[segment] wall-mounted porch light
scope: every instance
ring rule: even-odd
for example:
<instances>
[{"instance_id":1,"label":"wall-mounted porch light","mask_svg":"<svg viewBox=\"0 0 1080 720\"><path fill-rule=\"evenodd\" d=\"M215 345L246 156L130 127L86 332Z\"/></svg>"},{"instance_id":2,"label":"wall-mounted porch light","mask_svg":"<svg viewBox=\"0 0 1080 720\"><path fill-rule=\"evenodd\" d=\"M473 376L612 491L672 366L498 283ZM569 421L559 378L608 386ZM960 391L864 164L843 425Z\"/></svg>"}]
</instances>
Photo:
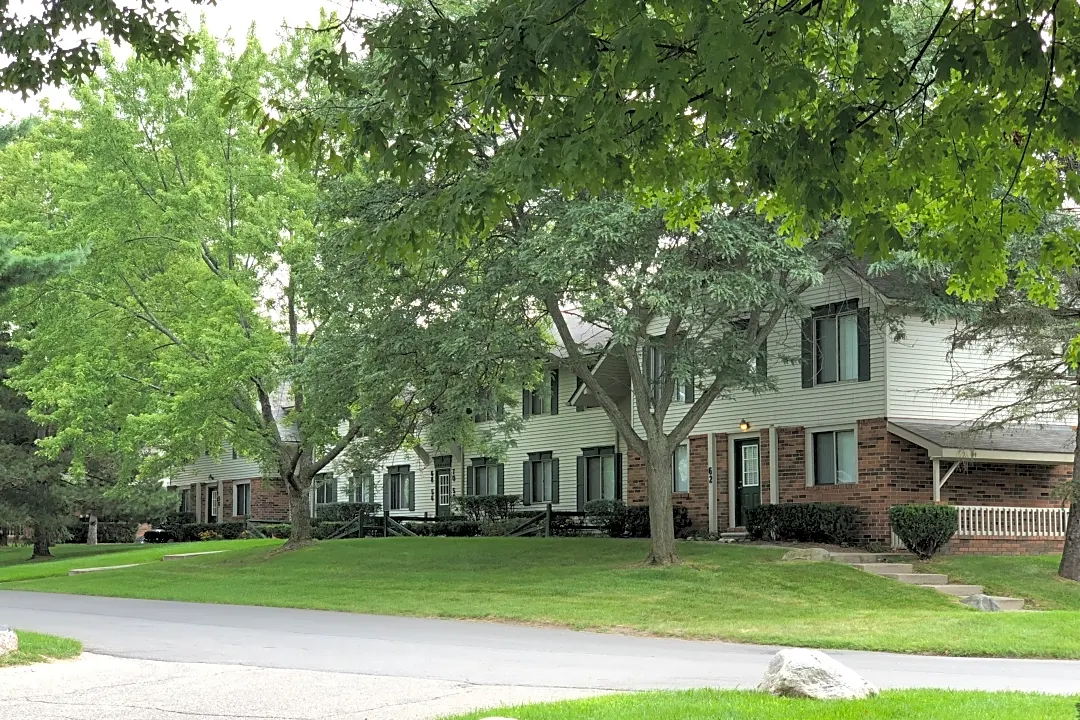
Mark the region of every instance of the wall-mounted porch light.
<instances>
[{"instance_id":1,"label":"wall-mounted porch light","mask_svg":"<svg viewBox=\"0 0 1080 720\"><path fill-rule=\"evenodd\" d=\"M739 424L739 429L743 432L749 431L751 427L750 423L746 419L742 419Z\"/></svg>"}]
</instances>

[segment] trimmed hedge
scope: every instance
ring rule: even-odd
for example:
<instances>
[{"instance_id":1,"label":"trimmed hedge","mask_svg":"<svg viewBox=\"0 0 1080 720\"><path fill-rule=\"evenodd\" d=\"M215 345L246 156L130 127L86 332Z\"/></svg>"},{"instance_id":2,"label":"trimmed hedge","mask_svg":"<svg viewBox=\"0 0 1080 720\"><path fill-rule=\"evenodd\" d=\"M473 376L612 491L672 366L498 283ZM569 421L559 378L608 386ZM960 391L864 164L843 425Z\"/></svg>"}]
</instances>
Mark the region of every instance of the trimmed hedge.
<instances>
[{"instance_id":1,"label":"trimmed hedge","mask_svg":"<svg viewBox=\"0 0 1080 720\"><path fill-rule=\"evenodd\" d=\"M465 537L475 537L481 535L481 524L473 520L445 520L432 522L404 522L403 525L416 534L422 536Z\"/></svg>"},{"instance_id":2,"label":"trimmed hedge","mask_svg":"<svg viewBox=\"0 0 1080 720\"><path fill-rule=\"evenodd\" d=\"M958 530L958 511L954 506L942 505L910 504L892 506L889 511L890 524L893 531L903 542L907 549L923 560L928 560L946 544Z\"/></svg>"},{"instance_id":3,"label":"trimmed hedge","mask_svg":"<svg viewBox=\"0 0 1080 720\"><path fill-rule=\"evenodd\" d=\"M351 521L359 517L362 513L368 516L381 515L381 504L375 503L338 502L317 505L318 521L341 522Z\"/></svg>"},{"instance_id":4,"label":"trimmed hedge","mask_svg":"<svg viewBox=\"0 0 1080 720\"><path fill-rule=\"evenodd\" d=\"M618 500L598 500L587 503L584 508L589 524L600 526L611 538L650 538L649 505L628 505ZM683 537L687 535L692 523L687 508L680 505L672 505L675 537Z\"/></svg>"},{"instance_id":5,"label":"trimmed hedge","mask_svg":"<svg viewBox=\"0 0 1080 720\"><path fill-rule=\"evenodd\" d=\"M748 534L752 539L805 542L817 542L838 545L851 545L857 540L858 507L826 503L788 503L776 505L761 505L748 511L746 526Z\"/></svg>"},{"instance_id":6,"label":"trimmed hedge","mask_svg":"<svg viewBox=\"0 0 1080 720\"><path fill-rule=\"evenodd\" d=\"M135 542L139 523L129 522L98 522L98 528L97 539L99 543L131 543ZM72 544L85 544L88 538L89 526L88 520L73 524L68 527L71 538L65 542Z\"/></svg>"},{"instance_id":7,"label":"trimmed hedge","mask_svg":"<svg viewBox=\"0 0 1080 720\"><path fill-rule=\"evenodd\" d=\"M515 511L520 499L519 495L485 495L483 496L458 496L454 498L454 502L461 511L469 520L477 522L487 521L491 522L509 519Z\"/></svg>"},{"instance_id":8,"label":"trimmed hedge","mask_svg":"<svg viewBox=\"0 0 1080 720\"><path fill-rule=\"evenodd\" d=\"M213 539L239 539L245 536L246 525L242 522L226 522L224 523L195 523L172 525L160 528L168 533L172 541L181 542L194 542Z\"/></svg>"}]
</instances>

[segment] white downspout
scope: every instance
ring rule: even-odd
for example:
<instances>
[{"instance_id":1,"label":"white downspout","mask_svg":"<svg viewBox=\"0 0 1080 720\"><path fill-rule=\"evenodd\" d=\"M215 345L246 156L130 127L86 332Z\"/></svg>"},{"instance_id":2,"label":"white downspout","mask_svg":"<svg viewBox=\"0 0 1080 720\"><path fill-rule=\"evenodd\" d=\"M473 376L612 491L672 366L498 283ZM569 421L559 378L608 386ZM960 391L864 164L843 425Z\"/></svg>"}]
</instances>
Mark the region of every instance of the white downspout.
<instances>
[{"instance_id":1,"label":"white downspout","mask_svg":"<svg viewBox=\"0 0 1080 720\"><path fill-rule=\"evenodd\" d=\"M769 430L769 453L770 483L770 504L774 505L779 504L778 465L778 435L775 425L770 425Z\"/></svg>"},{"instance_id":2,"label":"white downspout","mask_svg":"<svg viewBox=\"0 0 1080 720\"><path fill-rule=\"evenodd\" d=\"M707 437L708 448L707 452L708 468L708 502L709 524L709 532L713 534L717 533L717 503L716 480L717 476L716 467L716 443L715 434L710 432Z\"/></svg>"}]
</instances>

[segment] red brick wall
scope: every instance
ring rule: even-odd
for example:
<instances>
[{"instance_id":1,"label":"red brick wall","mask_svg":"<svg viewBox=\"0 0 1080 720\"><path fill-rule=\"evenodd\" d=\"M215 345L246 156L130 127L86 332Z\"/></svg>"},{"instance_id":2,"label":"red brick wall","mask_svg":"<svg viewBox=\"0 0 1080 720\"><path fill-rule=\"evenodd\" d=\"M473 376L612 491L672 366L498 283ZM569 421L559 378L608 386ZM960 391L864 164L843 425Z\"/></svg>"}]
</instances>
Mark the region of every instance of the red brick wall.
<instances>
[{"instance_id":1,"label":"red brick wall","mask_svg":"<svg viewBox=\"0 0 1080 720\"><path fill-rule=\"evenodd\" d=\"M771 481L770 466L770 456L769 433L768 429L763 429L760 433L760 441L759 452L760 460L761 504L771 504L771 494L770 485Z\"/></svg>"},{"instance_id":2,"label":"red brick wall","mask_svg":"<svg viewBox=\"0 0 1080 720\"><path fill-rule=\"evenodd\" d=\"M719 433L714 435L714 441L716 456L716 500L717 526L721 531L730 529L729 457L728 446L728 437L726 433Z\"/></svg>"},{"instance_id":3,"label":"red brick wall","mask_svg":"<svg viewBox=\"0 0 1080 720\"><path fill-rule=\"evenodd\" d=\"M689 438L689 465L690 475L688 492L671 493L673 503L687 508L695 530L707 531L709 526L708 507L708 435L698 435ZM647 504L647 491L646 472L643 459L631 449L627 451L627 503L636 505ZM724 518L726 524L726 514Z\"/></svg>"},{"instance_id":4,"label":"red brick wall","mask_svg":"<svg viewBox=\"0 0 1080 720\"><path fill-rule=\"evenodd\" d=\"M289 501L287 492L284 482L278 478L257 478L252 480L251 517L256 520L287 521L289 517ZM231 504L231 489L229 501Z\"/></svg>"},{"instance_id":5,"label":"red brick wall","mask_svg":"<svg viewBox=\"0 0 1080 720\"><path fill-rule=\"evenodd\" d=\"M942 488L942 501L958 505L1021 506L1044 507L1060 506L1061 498L1056 492L1060 485L1071 477L1072 466L1064 465L1052 466L981 463L960 464ZM944 476L951 464L943 462L941 471Z\"/></svg>"},{"instance_id":6,"label":"red brick wall","mask_svg":"<svg viewBox=\"0 0 1080 720\"><path fill-rule=\"evenodd\" d=\"M1054 554L1063 552L1064 538L1051 539L987 537L977 538L954 538L942 549L941 554L1019 555Z\"/></svg>"}]
</instances>

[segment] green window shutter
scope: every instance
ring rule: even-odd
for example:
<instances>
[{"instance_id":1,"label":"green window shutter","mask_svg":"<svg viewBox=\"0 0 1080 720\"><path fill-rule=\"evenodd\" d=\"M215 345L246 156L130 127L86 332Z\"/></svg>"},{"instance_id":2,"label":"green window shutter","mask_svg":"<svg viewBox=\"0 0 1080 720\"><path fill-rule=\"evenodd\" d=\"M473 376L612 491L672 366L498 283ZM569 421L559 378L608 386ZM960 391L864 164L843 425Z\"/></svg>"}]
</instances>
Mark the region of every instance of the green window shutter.
<instances>
[{"instance_id":1,"label":"green window shutter","mask_svg":"<svg viewBox=\"0 0 1080 720\"><path fill-rule=\"evenodd\" d=\"M585 474L586 460L584 456L579 456L576 458L577 472L577 509L580 511L584 510L585 501Z\"/></svg>"},{"instance_id":2,"label":"green window shutter","mask_svg":"<svg viewBox=\"0 0 1080 720\"><path fill-rule=\"evenodd\" d=\"M383 483L382 494L383 498L382 503L382 509L385 511L390 509L389 495L390 493L390 473L383 474Z\"/></svg>"},{"instance_id":3,"label":"green window shutter","mask_svg":"<svg viewBox=\"0 0 1080 720\"><path fill-rule=\"evenodd\" d=\"M530 461L524 461L523 465L522 480L523 478L522 497L522 505L530 505L532 501L531 494L531 465Z\"/></svg>"},{"instance_id":4,"label":"green window shutter","mask_svg":"<svg viewBox=\"0 0 1080 720\"><path fill-rule=\"evenodd\" d=\"M529 388L523 388L522 393L522 414L523 418L529 418L531 413L531 394Z\"/></svg>"},{"instance_id":5,"label":"green window shutter","mask_svg":"<svg viewBox=\"0 0 1080 720\"><path fill-rule=\"evenodd\" d=\"M475 495L475 475L474 468L471 466L466 469L466 495L471 496Z\"/></svg>"},{"instance_id":6,"label":"green window shutter","mask_svg":"<svg viewBox=\"0 0 1080 720\"><path fill-rule=\"evenodd\" d=\"M552 485L551 493L552 497L551 501L553 505L560 502L559 468L559 459L554 457L551 461Z\"/></svg>"},{"instance_id":7,"label":"green window shutter","mask_svg":"<svg viewBox=\"0 0 1080 720\"><path fill-rule=\"evenodd\" d=\"M870 315L869 308L860 308L857 312L858 354L858 381L869 381L871 378L870 359Z\"/></svg>"},{"instance_id":8,"label":"green window shutter","mask_svg":"<svg viewBox=\"0 0 1080 720\"><path fill-rule=\"evenodd\" d=\"M407 501L407 506L410 511L415 511L415 472L408 472L408 480L406 489L408 494Z\"/></svg>"},{"instance_id":9,"label":"green window shutter","mask_svg":"<svg viewBox=\"0 0 1080 720\"><path fill-rule=\"evenodd\" d=\"M767 345L768 341L766 337L762 341L758 351L757 372L761 378L767 378L768 374L768 358Z\"/></svg>"},{"instance_id":10,"label":"green window shutter","mask_svg":"<svg viewBox=\"0 0 1080 720\"><path fill-rule=\"evenodd\" d=\"M615 499L622 500L623 498L623 481L622 464L623 457L622 453L617 453L615 456Z\"/></svg>"},{"instance_id":11,"label":"green window shutter","mask_svg":"<svg viewBox=\"0 0 1080 720\"><path fill-rule=\"evenodd\" d=\"M695 383L693 377L685 383L685 403L691 404L695 402Z\"/></svg>"},{"instance_id":12,"label":"green window shutter","mask_svg":"<svg viewBox=\"0 0 1080 720\"><path fill-rule=\"evenodd\" d=\"M501 462L497 467L496 474L497 472L497 494L501 495L505 494L504 471L504 466Z\"/></svg>"},{"instance_id":13,"label":"green window shutter","mask_svg":"<svg viewBox=\"0 0 1080 720\"><path fill-rule=\"evenodd\" d=\"M557 415L558 413L560 401L559 400L559 369L552 369L550 375L550 392L551 400L550 415Z\"/></svg>"},{"instance_id":14,"label":"green window shutter","mask_svg":"<svg viewBox=\"0 0 1080 720\"><path fill-rule=\"evenodd\" d=\"M814 386L814 361L813 318L805 318L802 322L801 357L801 371L802 387L807 388Z\"/></svg>"}]
</instances>

